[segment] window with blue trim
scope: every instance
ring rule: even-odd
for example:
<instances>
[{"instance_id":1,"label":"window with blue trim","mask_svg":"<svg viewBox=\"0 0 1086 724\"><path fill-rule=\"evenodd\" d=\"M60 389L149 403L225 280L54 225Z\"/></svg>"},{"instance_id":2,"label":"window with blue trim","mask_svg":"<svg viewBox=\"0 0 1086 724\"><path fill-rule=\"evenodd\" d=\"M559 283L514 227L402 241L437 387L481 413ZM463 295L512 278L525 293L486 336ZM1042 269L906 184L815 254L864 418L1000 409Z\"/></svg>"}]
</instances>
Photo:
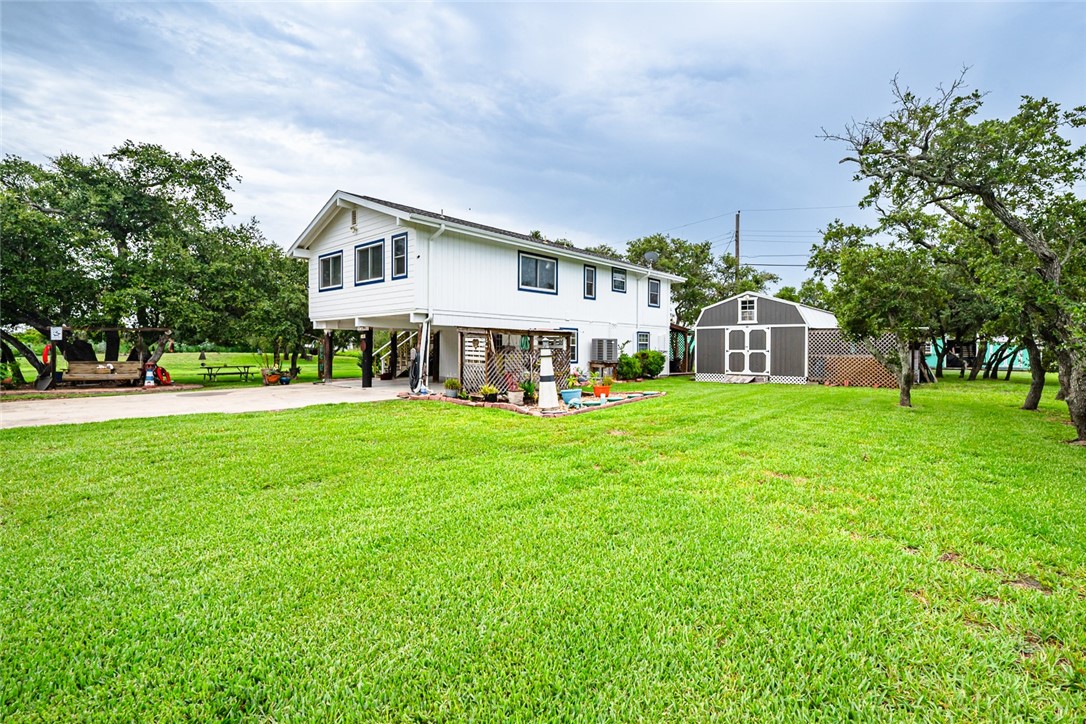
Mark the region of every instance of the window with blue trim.
<instances>
[{"instance_id":1,"label":"window with blue trim","mask_svg":"<svg viewBox=\"0 0 1086 724\"><path fill-rule=\"evenodd\" d=\"M562 331L567 331L571 333L570 342L570 363L573 364L578 362L578 346L579 330L575 328L564 328L563 326Z\"/></svg>"},{"instance_id":2,"label":"window with blue trim","mask_svg":"<svg viewBox=\"0 0 1086 724\"><path fill-rule=\"evenodd\" d=\"M650 278L648 281L648 307L660 307L661 285L660 280Z\"/></svg>"},{"instance_id":3,"label":"window with blue trim","mask_svg":"<svg viewBox=\"0 0 1086 724\"><path fill-rule=\"evenodd\" d=\"M519 280L518 289L528 291L552 294L557 294L557 259L520 252L519 257Z\"/></svg>"},{"instance_id":4,"label":"window with blue trim","mask_svg":"<svg viewBox=\"0 0 1086 724\"><path fill-rule=\"evenodd\" d=\"M343 253L341 251L321 256L319 259L319 290L322 291L342 288L342 261Z\"/></svg>"},{"instance_id":5,"label":"window with blue trim","mask_svg":"<svg viewBox=\"0 0 1086 724\"><path fill-rule=\"evenodd\" d=\"M355 285L369 284L384 281L384 239L364 244L355 247Z\"/></svg>"},{"instance_id":6,"label":"window with blue trim","mask_svg":"<svg viewBox=\"0 0 1086 724\"><path fill-rule=\"evenodd\" d=\"M585 299L596 299L596 277L597 271L595 266L584 265L584 286L583 295Z\"/></svg>"},{"instance_id":7,"label":"window with blue trim","mask_svg":"<svg viewBox=\"0 0 1086 724\"><path fill-rule=\"evenodd\" d=\"M625 269L612 268L612 292L626 293L627 278Z\"/></svg>"},{"instance_id":8,"label":"window with blue trim","mask_svg":"<svg viewBox=\"0 0 1086 724\"><path fill-rule=\"evenodd\" d=\"M405 278L408 274L408 235L404 233L392 237L393 254L392 261L392 279Z\"/></svg>"},{"instance_id":9,"label":"window with blue trim","mask_svg":"<svg viewBox=\"0 0 1086 724\"><path fill-rule=\"evenodd\" d=\"M637 351L640 352L649 350L650 340L650 336L648 332L637 332Z\"/></svg>"}]
</instances>

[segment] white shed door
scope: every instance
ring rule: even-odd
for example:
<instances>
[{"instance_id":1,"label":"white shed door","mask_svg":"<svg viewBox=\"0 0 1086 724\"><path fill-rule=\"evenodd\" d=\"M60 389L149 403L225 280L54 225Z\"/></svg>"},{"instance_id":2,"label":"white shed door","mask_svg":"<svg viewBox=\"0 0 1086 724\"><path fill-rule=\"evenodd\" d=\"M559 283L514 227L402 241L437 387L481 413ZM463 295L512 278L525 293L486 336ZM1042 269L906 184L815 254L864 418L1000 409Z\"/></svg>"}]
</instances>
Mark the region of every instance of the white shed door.
<instances>
[{"instance_id":1,"label":"white shed door","mask_svg":"<svg viewBox=\"0 0 1086 724\"><path fill-rule=\"evenodd\" d=\"M769 371L769 329L764 327L729 328L726 337L726 370L728 374L746 374L767 375Z\"/></svg>"}]
</instances>

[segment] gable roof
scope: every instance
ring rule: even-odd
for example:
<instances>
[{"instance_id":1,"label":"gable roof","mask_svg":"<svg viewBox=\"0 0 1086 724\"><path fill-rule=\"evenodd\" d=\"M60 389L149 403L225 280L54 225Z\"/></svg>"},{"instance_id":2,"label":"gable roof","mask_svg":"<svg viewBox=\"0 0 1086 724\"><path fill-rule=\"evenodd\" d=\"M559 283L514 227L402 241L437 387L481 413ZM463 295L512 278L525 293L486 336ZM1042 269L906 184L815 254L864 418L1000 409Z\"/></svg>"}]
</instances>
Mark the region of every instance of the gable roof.
<instances>
[{"instance_id":1,"label":"gable roof","mask_svg":"<svg viewBox=\"0 0 1086 724\"><path fill-rule=\"evenodd\" d=\"M288 249L288 255L296 249L308 248L335 214L337 207L351 204L387 214L405 222L418 222L437 227L444 226L449 229L477 236L488 237L499 237L525 245L543 248L555 253L591 261L601 261L610 266L642 272L655 278L664 278L676 283L686 281L683 277L576 247L572 247L528 235L499 228L369 196L363 196L337 190L313 220Z\"/></svg>"},{"instance_id":2,"label":"gable roof","mask_svg":"<svg viewBox=\"0 0 1086 724\"><path fill-rule=\"evenodd\" d=\"M831 329L839 327L835 316L832 312L803 304L757 292L743 292L707 306L703 308L694 326L697 327L706 310L716 307L737 299L747 297L756 297L794 306L803 318L805 324L809 327L817 329Z\"/></svg>"}]
</instances>

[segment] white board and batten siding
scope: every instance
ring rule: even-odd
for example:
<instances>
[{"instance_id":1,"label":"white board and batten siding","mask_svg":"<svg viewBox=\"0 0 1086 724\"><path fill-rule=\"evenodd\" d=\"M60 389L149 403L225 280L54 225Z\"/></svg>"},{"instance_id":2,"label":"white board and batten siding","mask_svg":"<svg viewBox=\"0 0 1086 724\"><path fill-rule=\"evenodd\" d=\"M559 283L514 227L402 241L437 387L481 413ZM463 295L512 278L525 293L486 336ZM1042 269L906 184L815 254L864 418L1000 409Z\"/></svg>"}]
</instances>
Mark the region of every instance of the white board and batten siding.
<instances>
[{"instance_id":1,"label":"white board and batten siding","mask_svg":"<svg viewBox=\"0 0 1086 724\"><path fill-rule=\"evenodd\" d=\"M445 232L431 247L433 265L430 283L433 300L434 323L439 326L519 329L556 328L576 330L578 335L577 365L587 368L590 340L594 338L615 338L621 343L628 340L627 352L636 351L638 332L649 334L649 348L668 353L670 281L661 278L660 307L650 307L648 301L648 274L627 270L627 292L612 292L610 264L604 259L589 261L561 256L561 249L529 249L485 240L453 232ZM556 294L525 290L519 286L520 257L522 253L555 260L557 270ZM585 265L596 269L596 299L585 299Z\"/></svg>"},{"instance_id":2,"label":"white board and batten siding","mask_svg":"<svg viewBox=\"0 0 1086 724\"><path fill-rule=\"evenodd\" d=\"M416 308L416 289L421 259L417 258L417 233L415 229L397 225L395 218L364 208L354 209L356 223L352 229L352 209L340 208L310 247L309 278L309 294L310 318L320 325L332 320L352 320L359 317L393 314L407 314ZM384 241L384 281L355 286L355 247L380 240ZM342 288L320 291L320 258L330 253L342 253ZM406 278L392 279L392 236L407 233L408 247L408 273Z\"/></svg>"},{"instance_id":3,"label":"white board and batten siding","mask_svg":"<svg viewBox=\"0 0 1086 724\"><path fill-rule=\"evenodd\" d=\"M563 329L577 332L577 346L574 365L587 368L592 338L615 338L630 353L637 351L639 338L647 335L647 347L668 354L672 283L682 279L626 264L626 293L613 291L611 261L524 238L516 234L489 228L478 229L469 222L339 191L292 246L290 252L309 259L310 317L318 328L355 328L356 324L384 328L413 328L430 313L434 330L441 334L441 376L450 375L459 352L455 349L457 327L501 329ZM557 288L553 294L523 289L520 284L520 254L542 257L556 261ZM385 243L383 281L355 285L355 247L383 239ZM320 290L321 257L342 252L342 288ZM392 279L393 237L406 233L408 242L408 273L406 278ZM585 265L596 269L595 298L585 298ZM649 278L660 281L659 306L649 305Z\"/></svg>"}]
</instances>

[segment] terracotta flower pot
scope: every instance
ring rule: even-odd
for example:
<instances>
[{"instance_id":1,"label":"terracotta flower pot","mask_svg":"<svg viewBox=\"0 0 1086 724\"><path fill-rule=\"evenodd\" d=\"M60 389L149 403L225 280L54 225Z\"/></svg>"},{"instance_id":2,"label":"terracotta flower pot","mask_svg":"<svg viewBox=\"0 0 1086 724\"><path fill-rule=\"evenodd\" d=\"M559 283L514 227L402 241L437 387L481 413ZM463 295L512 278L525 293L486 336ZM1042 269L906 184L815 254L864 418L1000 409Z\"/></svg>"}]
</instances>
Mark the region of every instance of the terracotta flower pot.
<instances>
[{"instance_id":1,"label":"terracotta flower pot","mask_svg":"<svg viewBox=\"0 0 1086 724\"><path fill-rule=\"evenodd\" d=\"M593 395L598 398L598 397L602 397L610 394L610 386L594 385L593 388Z\"/></svg>"}]
</instances>

